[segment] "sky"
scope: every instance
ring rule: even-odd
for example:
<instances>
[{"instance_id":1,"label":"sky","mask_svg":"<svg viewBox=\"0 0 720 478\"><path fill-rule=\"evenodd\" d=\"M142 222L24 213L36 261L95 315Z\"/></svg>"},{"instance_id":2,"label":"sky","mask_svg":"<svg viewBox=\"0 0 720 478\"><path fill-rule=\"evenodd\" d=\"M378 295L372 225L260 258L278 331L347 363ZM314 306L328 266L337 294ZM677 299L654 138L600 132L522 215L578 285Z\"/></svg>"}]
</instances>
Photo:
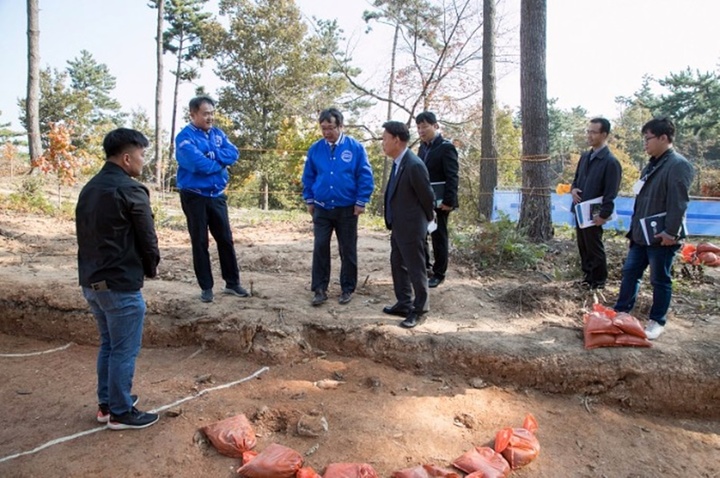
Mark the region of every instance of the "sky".
<instances>
[{"instance_id":1,"label":"sky","mask_svg":"<svg viewBox=\"0 0 720 478\"><path fill-rule=\"evenodd\" d=\"M720 66L720 43L717 36L717 20L720 16L720 1L713 0L547 0L547 63L548 97L557 99L557 105L565 110L580 105L590 114L615 118L619 112L614 100L618 96L630 96L640 88L644 74L659 78L688 67L702 71L718 70ZM152 119L154 113L155 69L155 25L156 11L149 8L146 0L40 0L40 45L41 67L67 68L67 61L79 57L81 49L88 50L98 62L106 64L118 81L113 94L127 112L143 108ZM0 112L0 123L11 122L13 127L20 128L18 98L25 97L27 68L26 2L19 0L0 0ZM353 58L368 76L382 74L389 63L390 35L376 28L374 42L366 33L361 14L371 6L368 0L296 0L305 17L337 19L353 52ZM519 65L499 68L498 99L502 105L517 107L520 100ZM168 131L170 123L173 76L169 73L172 56L166 55L165 62L163 123ZM516 32L519 27L519 0L504 0L501 6L504 27ZM219 84L208 66L199 81L211 94ZM180 89L179 102L185 106L193 94L194 86L187 84ZM520 43L516 35L509 40L512 46Z\"/></svg>"}]
</instances>

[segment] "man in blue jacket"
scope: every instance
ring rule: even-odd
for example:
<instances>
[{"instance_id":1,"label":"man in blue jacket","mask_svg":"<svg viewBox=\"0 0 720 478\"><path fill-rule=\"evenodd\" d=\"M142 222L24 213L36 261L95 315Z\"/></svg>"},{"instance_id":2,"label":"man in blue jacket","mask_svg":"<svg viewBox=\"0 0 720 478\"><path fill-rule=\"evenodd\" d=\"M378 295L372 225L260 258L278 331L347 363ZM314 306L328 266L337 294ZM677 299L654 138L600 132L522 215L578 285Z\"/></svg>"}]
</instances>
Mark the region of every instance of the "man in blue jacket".
<instances>
[{"instance_id":1,"label":"man in blue jacket","mask_svg":"<svg viewBox=\"0 0 720 478\"><path fill-rule=\"evenodd\" d=\"M671 267L676 253L680 248L679 242L682 238L682 227L689 201L689 191L694 175L693 167L686 158L676 152L673 147L674 125L668 118L655 118L646 123L642 128L645 150L650 156L649 162L642 171L640 180L632 187L636 195L628 237L630 241L627 257L623 265L621 286L614 310L621 312L629 312L634 308L644 270L650 265L650 280L653 290L653 299L645 331L647 338L651 340L657 339L664 330L672 295ZM664 213L664 227L646 242L641 225L641 219Z\"/></svg>"},{"instance_id":2,"label":"man in blue jacket","mask_svg":"<svg viewBox=\"0 0 720 478\"><path fill-rule=\"evenodd\" d=\"M314 243L311 287L314 293L311 305L318 306L326 301L331 269L330 244L332 233L336 234L341 262L340 280L341 288L340 304L348 304L357 285L357 236L358 216L364 212L374 188L373 173L364 147L355 139L343 133L343 115L338 109L331 108L320 112L319 121L323 137L309 148L302 177L303 187L303 198L306 203L308 212L313 216L314 232Z\"/></svg>"},{"instance_id":3,"label":"man in blue jacket","mask_svg":"<svg viewBox=\"0 0 720 478\"><path fill-rule=\"evenodd\" d=\"M224 192L229 180L228 168L238 160L239 154L238 149L230 142L223 131L213 126L215 101L206 96L199 96L190 100L189 107L191 122L176 136L176 157L178 162L177 181L183 211L186 217L192 245L193 263L195 274L201 290L201 302L213 302L213 279L209 251L208 229L216 241L222 276L226 283L223 293L247 298L249 294L240 284L239 271L228 214L226 196Z\"/></svg>"}]
</instances>

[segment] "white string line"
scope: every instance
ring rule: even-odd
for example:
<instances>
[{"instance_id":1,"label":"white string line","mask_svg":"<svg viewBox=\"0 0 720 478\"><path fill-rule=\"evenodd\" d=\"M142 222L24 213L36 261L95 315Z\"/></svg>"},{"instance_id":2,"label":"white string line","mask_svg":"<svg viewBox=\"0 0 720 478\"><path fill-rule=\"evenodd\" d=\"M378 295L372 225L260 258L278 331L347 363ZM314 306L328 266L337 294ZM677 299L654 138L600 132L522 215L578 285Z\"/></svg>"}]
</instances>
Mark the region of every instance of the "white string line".
<instances>
[{"instance_id":1,"label":"white string line","mask_svg":"<svg viewBox=\"0 0 720 478\"><path fill-rule=\"evenodd\" d=\"M107 425L105 425L71 435L55 439L47 442L31 450L26 451L0 458L0 463L14 459L23 456L33 454L55 445L69 441L107 429ZM185 402L199 397L210 392L231 387L252 379L269 370L269 367L265 366L255 372L251 375L239 380L203 390L194 395L186 397L175 402L158 408L151 411L151 413L156 413L168 409Z\"/></svg>"},{"instance_id":2,"label":"white string line","mask_svg":"<svg viewBox=\"0 0 720 478\"><path fill-rule=\"evenodd\" d=\"M14 354L0 354L0 358L10 358L27 357L41 355L50 353L66 349L74 343L71 342L63 346L53 349L37 352L28 353Z\"/></svg>"}]
</instances>

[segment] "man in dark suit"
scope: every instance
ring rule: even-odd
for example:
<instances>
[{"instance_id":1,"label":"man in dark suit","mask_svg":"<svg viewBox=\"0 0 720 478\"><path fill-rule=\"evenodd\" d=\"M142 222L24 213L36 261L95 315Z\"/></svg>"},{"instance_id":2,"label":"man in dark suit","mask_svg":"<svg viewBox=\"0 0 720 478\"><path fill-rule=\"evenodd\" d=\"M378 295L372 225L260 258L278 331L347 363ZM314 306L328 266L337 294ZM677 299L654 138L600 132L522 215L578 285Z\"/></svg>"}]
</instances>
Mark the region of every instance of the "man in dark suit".
<instances>
[{"instance_id":1,"label":"man in dark suit","mask_svg":"<svg viewBox=\"0 0 720 478\"><path fill-rule=\"evenodd\" d=\"M442 188L441 195L436 198L442 202L435 208L437 229L431 233L433 252L433 260L431 264L429 251L426 242L425 249L427 271L432 273L429 283L430 288L436 287L444 281L448 265L449 245L449 239L447 226L450 212L458 206L458 175L459 167L457 150L451 142L443 138L439 131L439 126L435 114L428 110L419 114L416 118L417 129L421 142L418 152L419 157L423 160L428 170L431 183L443 183L443 186L436 185L437 192Z\"/></svg>"},{"instance_id":2,"label":"man in dark suit","mask_svg":"<svg viewBox=\"0 0 720 478\"><path fill-rule=\"evenodd\" d=\"M387 228L391 230L391 266L394 291L397 301L394 305L383 308L384 313L406 317L400 325L405 328L412 328L422 323L429 308L429 292L425 261L425 247L428 224L433 218L434 196L426 166L407 146L410 136L407 125L397 121L388 121L383 125L384 131L382 141L383 152L394 160L392 172L385 192L385 221Z\"/></svg>"}]
</instances>

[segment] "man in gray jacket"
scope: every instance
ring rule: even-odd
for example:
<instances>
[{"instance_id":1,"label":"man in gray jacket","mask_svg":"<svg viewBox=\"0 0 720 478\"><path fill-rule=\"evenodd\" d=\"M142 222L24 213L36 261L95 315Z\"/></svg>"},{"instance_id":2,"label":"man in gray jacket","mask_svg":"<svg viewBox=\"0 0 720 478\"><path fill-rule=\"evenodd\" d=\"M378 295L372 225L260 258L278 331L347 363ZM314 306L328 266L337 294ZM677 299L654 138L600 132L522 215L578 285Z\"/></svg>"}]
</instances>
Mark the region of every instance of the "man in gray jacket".
<instances>
[{"instance_id":1,"label":"man in gray jacket","mask_svg":"<svg viewBox=\"0 0 720 478\"><path fill-rule=\"evenodd\" d=\"M674 124L667 118L656 118L643 125L642 132L644 139L645 151L651 156L649 163L643 170L640 179L633 188L636 196L630 230L627 235L630 240L630 247L622 271L622 280L619 295L614 309L620 312L629 312L634 306L645 269L650 265L653 290L653 301L645 331L648 339L653 340L659 337L664 329L672 295L671 267L676 253L680 247L679 241L683 236L682 226L689 201L689 189L694 176L693 166L673 149ZM648 241L642 227L643 219L665 212L665 217L655 220L658 230L655 234L650 233Z\"/></svg>"}]
</instances>

